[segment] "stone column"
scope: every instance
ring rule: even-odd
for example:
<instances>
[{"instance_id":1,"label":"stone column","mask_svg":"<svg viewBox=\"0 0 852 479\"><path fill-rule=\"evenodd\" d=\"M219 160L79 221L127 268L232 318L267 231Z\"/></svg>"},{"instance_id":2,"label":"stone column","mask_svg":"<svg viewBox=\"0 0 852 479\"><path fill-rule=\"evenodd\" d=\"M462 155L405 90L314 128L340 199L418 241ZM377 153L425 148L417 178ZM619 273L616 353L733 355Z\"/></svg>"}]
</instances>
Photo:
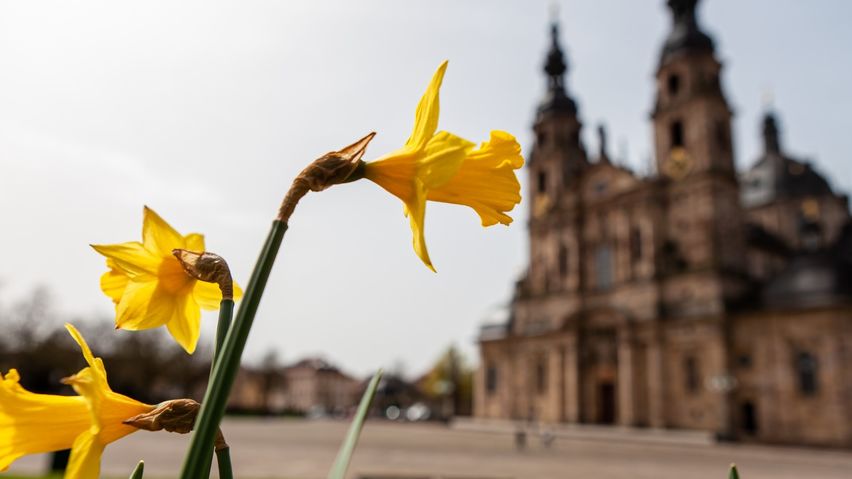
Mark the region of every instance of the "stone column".
<instances>
[{"instance_id":1,"label":"stone column","mask_svg":"<svg viewBox=\"0 0 852 479\"><path fill-rule=\"evenodd\" d=\"M634 352L633 340L628 331L622 331L619 335L618 342L617 363L618 361L616 397L618 410L617 419L618 424L624 426L631 426L635 425L635 417L634 364L633 360Z\"/></svg>"},{"instance_id":2,"label":"stone column","mask_svg":"<svg viewBox=\"0 0 852 479\"><path fill-rule=\"evenodd\" d=\"M486 353L484 348L480 342L480 365L474 373L473 384L473 417L487 417L486 406L486 402L491 398L487 398L488 393L486 389L485 382L486 371L490 363L490 359Z\"/></svg>"},{"instance_id":3,"label":"stone column","mask_svg":"<svg viewBox=\"0 0 852 479\"><path fill-rule=\"evenodd\" d=\"M563 394L565 416L563 420L570 423L580 423L580 388L579 349L575 334L569 339L566 343L564 353L564 396Z\"/></svg>"}]
</instances>

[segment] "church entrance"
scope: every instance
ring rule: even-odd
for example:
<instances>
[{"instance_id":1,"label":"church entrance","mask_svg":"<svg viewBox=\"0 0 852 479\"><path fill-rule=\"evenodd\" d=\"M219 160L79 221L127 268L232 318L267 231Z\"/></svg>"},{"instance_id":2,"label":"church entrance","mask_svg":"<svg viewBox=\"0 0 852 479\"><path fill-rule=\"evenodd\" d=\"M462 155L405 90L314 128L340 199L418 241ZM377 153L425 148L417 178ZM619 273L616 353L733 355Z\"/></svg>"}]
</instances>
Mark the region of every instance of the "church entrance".
<instances>
[{"instance_id":1,"label":"church entrance","mask_svg":"<svg viewBox=\"0 0 852 479\"><path fill-rule=\"evenodd\" d=\"M758 431L757 416L754 402L748 401L742 404L741 409L741 424L740 426L743 432L750 436L756 435Z\"/></svg>"},{"instance_id":2,"label":"church entrance","mask_svg":"<svg viewBox=\"0 0 852 479\"><path fill-rule=\"evenodd\" d=\"M615 423L616 408L615 391L615 385L611 382L603 382L599 384L598 398L599 402L598 407L598 423L601 424L610 425Z\"/></svg>"}]
</instances>

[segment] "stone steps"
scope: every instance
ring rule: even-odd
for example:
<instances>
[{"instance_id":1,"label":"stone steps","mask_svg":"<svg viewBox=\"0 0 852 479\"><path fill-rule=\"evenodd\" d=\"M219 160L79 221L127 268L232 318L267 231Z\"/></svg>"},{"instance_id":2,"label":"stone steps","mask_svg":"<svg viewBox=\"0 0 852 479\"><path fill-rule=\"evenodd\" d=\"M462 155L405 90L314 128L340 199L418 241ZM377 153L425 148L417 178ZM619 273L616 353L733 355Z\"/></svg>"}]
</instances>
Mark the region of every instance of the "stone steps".
<instances>
[{"instance_id":1,"label":"stone steps","mask_svg":"<svg viewBox=\"0 0 852 479\"><path fill-rule=\"evenodd\" d=\"M520 431L526 432L528 443L541 438L545 438L549 435L556 438L649 443L670 444L704 446L715 444L716 440L714 433L707 431L684 430L595 425L589 424L550 424L544 425L530 424L525 421L518 421L495 419L469 418L456 418L451 422L450 427L457 430L464 431L514 435Z\"/></svg>"}]
</instances>

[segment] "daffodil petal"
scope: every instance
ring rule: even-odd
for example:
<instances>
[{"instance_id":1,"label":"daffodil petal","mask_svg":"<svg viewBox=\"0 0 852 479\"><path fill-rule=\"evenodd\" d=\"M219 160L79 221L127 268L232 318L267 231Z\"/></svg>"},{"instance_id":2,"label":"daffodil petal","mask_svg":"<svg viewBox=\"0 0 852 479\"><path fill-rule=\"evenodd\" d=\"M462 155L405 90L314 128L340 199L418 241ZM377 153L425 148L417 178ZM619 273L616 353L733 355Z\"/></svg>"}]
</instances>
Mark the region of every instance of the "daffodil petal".
<instances>
[{"instance_id":1,"label":"daffodil petal","mask_svg":"<svg viewBox=\"0 0 852 479\"><path fill-rule=\"evenodd\" d=\"M154 255L146 249L138 242L128 242L126 243L107 245L91 245L97 252L104 256L109 260L112 260L112 265L118 268L125 273L131 278L135 278L147 276L156 276L161 259Z\"/></svg>"},{"instance_id":2,"label":"daffodil petal","mask_svg":"<svg viewBox=\"0 0 852 479\"><path fill-rule=\"evenodd\" d=\"M114 261L110 259L107 259L107 264L110 270L103 274L100 279L100 287L105 294L112 299L114 303L118 303L121 298L129 280L129 276L116 267L110 267L110 264L115 265Z\"/></svg>"},{"instance_id":3,"label":"daffodil petal","mask_svg":"<svg viewBox=\"0 0 852 479\"><path fill-rule=\"evenodd\" d=\"M194 286L192 294L196 302L201 308L209 310L216 310L219 308L222 298L221 290L217 284L200 281L197 281Z\"/></svg>"},{"instance_id":4,"label":"daffodil petal","mask_svg":"<svg viewBox=\"0 0 852 479\"><path fill-rule=\"evenodd\" d=\"M167 324L168 330L178 344L180 344L187 353L191 354L195 351L200 334L200 309L193 296L181 296L176 299L176 305L172 319Z\"/></svg>"},{"instance_id":5,"label":"daffodil petal","mask_svg":"<svg viewBox=\"0 0 852 479\"><path fill-rule=\"evenodd\" d=\"M118 304L116 314L116 327L128 330L141 330L154 328L166 324L172 317L175 306L173 297L157 289L157 281L148 281L142 282L130 281L125 289L124 294Z\"/></svg>"},{"instance_id":6,"label":"daffodil petal","mask_svg":"<svg viewBox=\"0 0 852 479\"><path fill-rule=\"evenodd\" d=\"M414 127L411 135L407 141L405 146L415 149L422 149L433 135L437 129L439 114L439 93L442 82L447 66L447 61L444 61L434 74L428 86L426 91L419 102L416 110Z\"/></svg>"},{"instance_id":7,"label":"daffodil petal","mask_svg":"<svg viewBox=\"0 0 852 479\"><path fill-rule=\"evenodd\" d=\"M105 375L105 370L103 370L103 366L101 362L96 362L96 359L87 343L79 331L70 323L65 324L66 329L80 348L85 360L90 367L98 366Z\"/></svg>"},{"instance_id":8,"label":"daffodil petal","mask_svg":"<svg viewBox=\"0 0 852 479\"><path fill-rule=\"evenodd\" d=\"M412 231L413 247L418 256L428 268L434 272L436 271L432 264L427 248L425 240L425 212L426 204L425 191L422 185L416 180L415 193L415 198L410 202L405 204L405 211L410 223L410 227Z\"/></svg>"},{"instance_id":9,"label":"daffodil petal","mask_svg":"<svg viewBox=\"0 0 852 479\"><path fill-rule=\"evenodd\" d=\"M185 249L191 251L200 253L205 251L205 246L204 235L196 233L192 233L184 236Z\"/></svg>"},{"instance_id":10,"label":"daffodil petal","mask_svg":"<svg viewBox=\"0 0 852 479\"><path fill-rule=\"evenodd\" d=\"M181 235L154 211L146 206L143 215L143 244L146 249L158 257L172 256L172 249L185 247L184 237Z\"/></svg>"},{"instance_id":11,"label":"daffodil petal","mask_svg":"<svg viewBox=\"0 0 852 479\"><path fill-rule=\"evenodd\" d=\"M97 436L88 431L80 434L74 442L65 475L65 479L98 479L100 471L100 461L105 445L98 440Z\"/></svg>"},{"instance_id":12,"label":"daffodil petal","mask_svg":"<svg viewBox=\"0 0 852 479\"><path fill-rule=\"evenodd\" d=\"M417 162L418 172L417 176L423 183L427 190L437 187L449 181L458 172L465 160L468 151L472 149L475 145L469 141L447 132L440 131L428 141L424 151L424 157Z\"/></svg>"}]
</instances>

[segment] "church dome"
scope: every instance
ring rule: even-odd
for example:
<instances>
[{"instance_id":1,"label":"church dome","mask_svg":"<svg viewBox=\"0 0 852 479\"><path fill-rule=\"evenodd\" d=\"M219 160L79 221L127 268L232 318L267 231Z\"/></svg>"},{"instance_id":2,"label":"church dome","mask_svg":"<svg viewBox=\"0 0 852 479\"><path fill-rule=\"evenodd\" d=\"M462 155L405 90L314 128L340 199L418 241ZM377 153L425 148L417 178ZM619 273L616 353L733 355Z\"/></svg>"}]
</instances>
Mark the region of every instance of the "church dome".
<instances>
[{"instance_id":1,"label":"church dome","mask_svg":"<svg viewBox=\"0 0 852 479\"><path fill-rule=\"evenodd\" d=\"M764 115L763 125L764 151L751 168L742 175L741 182L743 200L746 206L756 206L784 198L797 198L831 196L833 192L828 181L806 161L801 161L786 155L782 149L775 115L769 112Z\"/></svg>"}]
</instances>

